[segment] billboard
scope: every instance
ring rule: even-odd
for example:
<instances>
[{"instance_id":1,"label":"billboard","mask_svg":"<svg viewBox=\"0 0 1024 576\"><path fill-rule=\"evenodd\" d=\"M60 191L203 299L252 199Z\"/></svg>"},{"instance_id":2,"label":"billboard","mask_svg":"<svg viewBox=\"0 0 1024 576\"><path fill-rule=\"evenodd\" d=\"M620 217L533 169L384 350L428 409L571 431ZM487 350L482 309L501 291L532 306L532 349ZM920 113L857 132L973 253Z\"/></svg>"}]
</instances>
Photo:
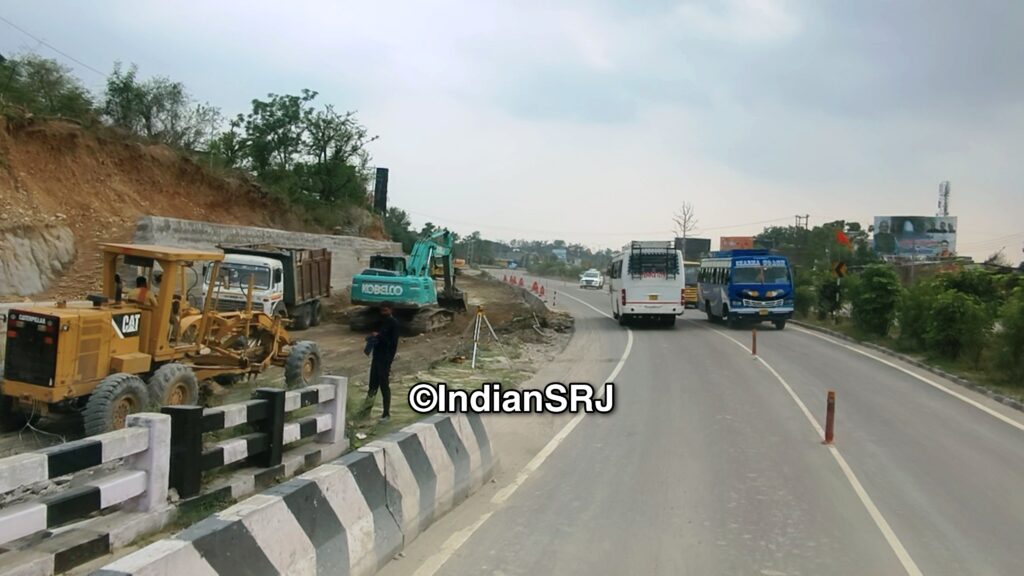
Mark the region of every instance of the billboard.
<instances>
[{"instance_id":1,"label":"billboard","mask_svg":"<svg viewBox=\"0 0 1024 576\"><path fill-rule=\"evenodd\" d=\"M874 234L873 239L875 251L881 255L894 257L929 260L954 256L956 249L957 218L949 216L875 216L874 221Z\"/></svg>"},{"instance_id":2,"label":"billboard","mask_svg":"<svg viewBox=\"0 0 1024 576\"><path fill-rule=\"evenodd\" d=\"M675 240L675 249L683 252L685 261L698 261L703 257L710 253L711 240L708 238L700 238L690 237L685 239L685 244L683 238L677 237Z\"/></svg>"},{"instance_id":3,"label":"billboard","mask_svg":"<svg viewBox=\"0 0 1024 576\"><path fill-rule=\"evenodd\" d=\"M754 236L722 236L720 239L720 250L751 249L754 247Z\"/></svg>"}]
</instances>

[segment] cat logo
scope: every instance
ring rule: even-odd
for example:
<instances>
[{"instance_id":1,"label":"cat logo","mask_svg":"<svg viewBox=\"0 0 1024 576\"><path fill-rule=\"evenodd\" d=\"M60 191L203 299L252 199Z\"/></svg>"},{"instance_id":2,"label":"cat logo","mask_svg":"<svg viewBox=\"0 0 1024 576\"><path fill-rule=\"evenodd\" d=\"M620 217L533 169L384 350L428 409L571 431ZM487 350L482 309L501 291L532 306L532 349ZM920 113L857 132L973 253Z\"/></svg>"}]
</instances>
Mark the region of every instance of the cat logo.
<instances>
[{"instance_id":1,"label":"cat logo","mask_svg":"<svg viewBox=\"0 0 1024 576\"><path fill-rule=\"evenodd\" d=\"M121 339L139 335L139 326L142 313L136 312L134 313L129 313L114 315L111 320L115 331Z\"/></svg>"}]
</instances>

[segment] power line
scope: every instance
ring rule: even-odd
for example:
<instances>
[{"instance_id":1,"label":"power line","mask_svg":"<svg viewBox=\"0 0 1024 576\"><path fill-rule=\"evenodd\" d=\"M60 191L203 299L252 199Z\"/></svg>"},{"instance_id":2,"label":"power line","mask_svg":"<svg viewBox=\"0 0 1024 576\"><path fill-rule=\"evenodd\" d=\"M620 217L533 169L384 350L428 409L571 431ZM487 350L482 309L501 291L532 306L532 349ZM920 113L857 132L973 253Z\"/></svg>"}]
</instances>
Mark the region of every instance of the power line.
<instances>
[{"instance_id":1,"label":"power line","mask_svg":"<svg viewBox=\"0 0 1024 576\"><path fill-rule=\"evenodd\" d=\"M1009 241L1021 236L1024 236L1024 233L1016 233L993 238L985 240L981 240L958 244L958 249L969 247L984 246L996 244L1002 242Z\"/></svg>"},{"instance_id":2,"label":"power line","mask_svg":"<svg viewBox=\"0 0 1024 576\"><path fill-rule=\"evenodd\" d=\"M22 28L1 15L0 20L16 30L71 61L76 63L86 69L106 78L108 75L68 54Z\"/></svg>"}]
</instances>

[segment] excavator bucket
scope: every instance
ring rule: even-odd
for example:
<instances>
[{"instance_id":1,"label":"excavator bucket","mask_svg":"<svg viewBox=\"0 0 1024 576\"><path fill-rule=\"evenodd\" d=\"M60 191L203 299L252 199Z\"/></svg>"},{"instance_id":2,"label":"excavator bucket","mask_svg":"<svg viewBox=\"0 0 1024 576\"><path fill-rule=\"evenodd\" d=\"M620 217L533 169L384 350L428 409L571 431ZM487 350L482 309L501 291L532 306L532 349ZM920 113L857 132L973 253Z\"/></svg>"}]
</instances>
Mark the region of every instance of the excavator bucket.
<instances>
[{"instance_id":1,"label":"excavator bucket","mask_svg":"<svg viewBox=\"0 0 1024 576\"><path fill-rule=\"evenodd\" d=\"M459 291L454 291L453 293L449 294L438 293L438 305L446 309L461 312L466 312L467 308L464 292Z\"/></svg>"}]
</instances>

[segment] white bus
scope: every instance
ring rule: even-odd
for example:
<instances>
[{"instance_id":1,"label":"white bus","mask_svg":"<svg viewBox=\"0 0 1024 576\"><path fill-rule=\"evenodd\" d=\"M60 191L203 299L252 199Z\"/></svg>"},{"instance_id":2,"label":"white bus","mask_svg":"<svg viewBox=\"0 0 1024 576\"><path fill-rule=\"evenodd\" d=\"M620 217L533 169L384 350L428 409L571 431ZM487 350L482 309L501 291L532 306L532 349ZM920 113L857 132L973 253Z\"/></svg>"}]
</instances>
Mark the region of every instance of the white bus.
<instances>
[{"instance_id":1,"label":"white bus","mask_svg":"<svg viewBox=\"0 0 1024 576\"><path fill-rule=\"evenodd\" d=\"M607 283L609 287L612 315L623 326L635 319L650 319L666 326L673 326L677 317L683 314L685 306L685 284L684 265L681 251L675 250L673 242L649 241L634 241L613 257L607 276Z\"/></svg>"}]
</instances>

